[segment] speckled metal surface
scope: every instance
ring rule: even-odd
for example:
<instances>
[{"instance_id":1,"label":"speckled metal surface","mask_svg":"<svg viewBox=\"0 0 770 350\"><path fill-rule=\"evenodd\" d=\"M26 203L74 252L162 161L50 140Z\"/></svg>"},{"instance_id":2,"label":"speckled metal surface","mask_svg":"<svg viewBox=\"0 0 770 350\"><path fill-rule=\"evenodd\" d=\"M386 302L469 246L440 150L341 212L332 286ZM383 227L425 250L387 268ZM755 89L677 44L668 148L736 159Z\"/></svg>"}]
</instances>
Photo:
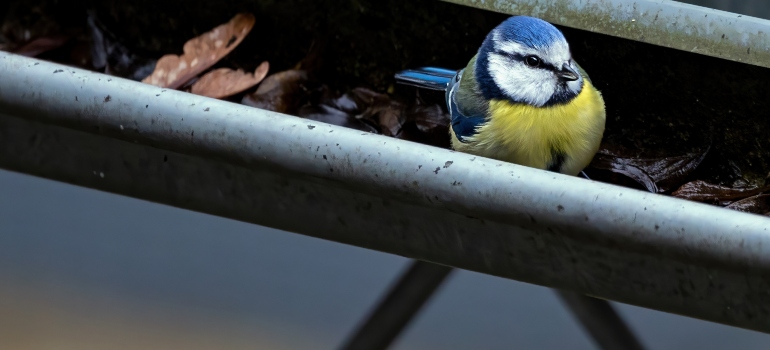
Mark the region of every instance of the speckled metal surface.
<instances>
[{"instance_id":1,"label":"speckled metal surface","mask_svg":"<svg viewBox=\"0 0 770 350\"><path fill-rule=\"evenodd\" d=\"M657 45L770 68L770 21L743 15L667 0L465 0L444 0L452 3L461 4L503 13L535 16L560 25Z\"/></svg>"},{"instance_id":2,"label":"speckled metal surface","mask_svg":"<svg viewBox=\"0 0 770 350\"><path fill-rule=\"evenodd\" d=\"M770 218L743 213L543 171L265 111L0 52L0 167L107 191L381 251L656 309L770 333Z\"/></svg>"}]
</instances>

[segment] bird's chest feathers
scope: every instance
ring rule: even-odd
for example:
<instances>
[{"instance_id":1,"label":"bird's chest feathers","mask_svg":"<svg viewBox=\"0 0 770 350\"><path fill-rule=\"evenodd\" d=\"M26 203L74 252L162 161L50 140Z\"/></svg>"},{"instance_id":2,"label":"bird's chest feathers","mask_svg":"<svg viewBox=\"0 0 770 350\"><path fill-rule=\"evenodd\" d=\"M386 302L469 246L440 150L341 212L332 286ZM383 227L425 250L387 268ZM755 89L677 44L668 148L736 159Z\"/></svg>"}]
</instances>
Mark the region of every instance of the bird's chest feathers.
<instances>
[{"instance_id":1,"label":"bird's chest feathers","mask_svg":"<svg viewBox=\"0 0 770 350\"><path fill-rule=\"evenodd\" d=\"M579 95L567 104L545 107L536 107L520 104L516 104L503 100L494 100L490 102L489 115L489 122L480 128L475 140L479 148L484 148L488 156L524 165L546 169L560 158L559 162L567 162L569 167L586 165L597 149L603 133L605 118L603 101L598 92L587 84Z\"/></svg>"}]
</instances>

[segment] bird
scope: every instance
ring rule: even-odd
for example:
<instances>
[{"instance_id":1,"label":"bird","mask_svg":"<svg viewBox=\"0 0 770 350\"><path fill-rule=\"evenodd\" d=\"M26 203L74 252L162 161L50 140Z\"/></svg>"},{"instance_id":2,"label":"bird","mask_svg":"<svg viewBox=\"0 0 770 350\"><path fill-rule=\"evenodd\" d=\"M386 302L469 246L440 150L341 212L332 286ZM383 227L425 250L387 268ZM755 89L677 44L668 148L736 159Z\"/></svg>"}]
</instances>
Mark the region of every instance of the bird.
<instances>
[{"instance_id":1,"label":"bird","mask_svg":"<svg viewBox=\"0 0 770 350\"><path fill-rule=\"evenodd\" d=\"M598 150L604 133L606 114L603 96L593 84L585 70L573 59L569 45L562 32L547 21L529 16L511 16L491 30L465 68L459 70L431 67L404 70L395 74L395 82L427 89L445 91L445 99L451 122L449 129L452 150L574 176L580 174L588 178L582 171L590 162Z\"/></svg>"}]
</instances>

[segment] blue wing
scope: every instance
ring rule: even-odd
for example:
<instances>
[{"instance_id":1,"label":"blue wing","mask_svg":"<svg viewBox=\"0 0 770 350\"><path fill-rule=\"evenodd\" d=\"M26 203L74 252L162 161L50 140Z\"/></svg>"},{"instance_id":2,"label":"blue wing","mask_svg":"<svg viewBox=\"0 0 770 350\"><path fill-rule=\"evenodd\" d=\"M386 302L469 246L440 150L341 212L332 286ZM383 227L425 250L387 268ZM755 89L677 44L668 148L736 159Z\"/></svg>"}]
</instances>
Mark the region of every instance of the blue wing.
<instances>
[{"instance_id":1,"label":"blue wing","mask_svg":"<svg viewBox=\"0 0 770 350\"><path fill-rule=\"evenodd\" d=\"M461 87L462 76L466 69L463 69L457 73L450 83L447 91L446 98L447 106L450 112L451 120L451 125L454 132L459 141L464 143L468 142L467 138L475 135L479 126L487 122L486 111L478 108L467 103L462 103L463 98L458 105L458 95L462 94ZM466 96L474 94L474 91L466 91ZM472 72L468 72L472 74L465 79L473 79Z\"/></svg>"},{"instance_id":2,"label":"blue wing","mask_svg":"<svg viewBox=\"0 0 770 350\"><path fill-rule=\"evenodd\" d=\"M446 91L446 102L451 118L451 126L459 141L464 142L468 142L467 138L475 134L477 127L481 125L487 121L485 109L481 110L473 106L465 106L461 101L459 105L457 97L463 73L466 69L458 71L432 67L425 67L417 69L401 71L395 75L396 81L401 84L409 85L432 90ZM475 95L475 91L470 91L464 95ZM468 79L473 79L471 71ZM475 86L475 82L469 85Z\"/></svg>"}]
</instances>

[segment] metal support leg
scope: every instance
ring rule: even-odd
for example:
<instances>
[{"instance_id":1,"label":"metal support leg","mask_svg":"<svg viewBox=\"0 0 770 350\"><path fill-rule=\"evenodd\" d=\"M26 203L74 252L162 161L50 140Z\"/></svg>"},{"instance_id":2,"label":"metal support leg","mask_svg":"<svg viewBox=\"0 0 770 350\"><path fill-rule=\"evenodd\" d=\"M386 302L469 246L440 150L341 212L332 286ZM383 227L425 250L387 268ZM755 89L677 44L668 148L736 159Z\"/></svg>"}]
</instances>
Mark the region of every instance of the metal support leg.
<instances>
[{"instance_id":1,"label":"metal support leg","mask_svg":"<svg viewBox=\"0 0 770 350\"><path fill-rule=\"evenodd\" d=\"M341 349L346 350L369 350L386 349L401 332L439 287L453 269L451 267L415 260L394 286L390 290L385 297Z\"/></svg>"},{"instance_id":2,"label":"metal support leg","mask_svg":"<svg viewBox=\"0 0 770 350\"><path fill-rule=\"evenodd\" d=\"M586 332L590 334L596 344L603 350L642 350L643 346L608 301L586 296L572 292L555 290L559 296L580 323Z\"/></svg>"}]
</instances>

